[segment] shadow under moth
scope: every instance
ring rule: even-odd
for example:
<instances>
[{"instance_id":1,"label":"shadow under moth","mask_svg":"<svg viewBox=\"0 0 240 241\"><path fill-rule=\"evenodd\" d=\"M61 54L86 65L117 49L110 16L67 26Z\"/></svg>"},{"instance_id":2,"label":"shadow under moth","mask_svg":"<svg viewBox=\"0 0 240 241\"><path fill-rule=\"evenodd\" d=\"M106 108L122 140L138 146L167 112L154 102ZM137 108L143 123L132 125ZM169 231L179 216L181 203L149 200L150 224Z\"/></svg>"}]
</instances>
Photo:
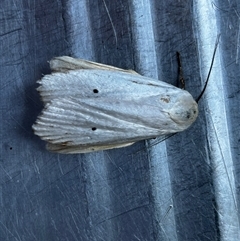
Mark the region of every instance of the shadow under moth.
<instances>
[{"instance_id":1,"label":"shadow under moth","mask_svg":"<svg viewBox=\"0 0 240 241\"><path fill-rule=\"evenodd\" d=\"M33 127L35 134L47 142L47 150L55 152L68 154L79 153L84 153L101 150L124 147L139 141L173 133L180 132L188 128L196 119L198 115L198 106L196 102L188 92L161 81L142 76L131 70L126 70L110 66L84 60L65 56L53 58L50 62L50 67L53 73L45 76L37 82L41 85L37 88L44 103L44 108Z\"/></svg>"}]
</instances>

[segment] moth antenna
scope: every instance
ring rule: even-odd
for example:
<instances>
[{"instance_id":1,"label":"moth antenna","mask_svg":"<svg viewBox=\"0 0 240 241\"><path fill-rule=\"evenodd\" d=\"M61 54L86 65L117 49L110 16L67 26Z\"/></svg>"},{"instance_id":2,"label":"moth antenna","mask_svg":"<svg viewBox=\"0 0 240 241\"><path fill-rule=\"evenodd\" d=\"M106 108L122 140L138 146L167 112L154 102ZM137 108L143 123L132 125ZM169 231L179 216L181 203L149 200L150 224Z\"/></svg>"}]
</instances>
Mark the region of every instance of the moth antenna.
<instances>
[{"instance_id":1,"label":"moth antenna","mask_svg":"<svg viewBox=\"0 0 240 241\"><path fill-rule=\"evenodd\" d=\"M216 41L214 50L213 55L213 56L210 67L207 77L207 78L204 85L203 89L200 94L196 100L197 104L198 103L205 91L209 80L210 76L212 70L215 57L217 48L219 43L220 35L222 34L218 34Z\"/></svg>"},{"instance_id":2,"label":"moth antenna","mask_svg":"<svg viewBox=\"0 0 240 241\"><path fill-rule=\"evenodd\" d=\"M164 141L165 141L171 137L177 134L178 133L173 133L165 136L160 140L158 140L158 137L156 141L153 141L154 143L147 144L149 145L147 147L149 148L154 146ZM152 138L151 140L153 140Z\"/></svg>"}]
</instances>

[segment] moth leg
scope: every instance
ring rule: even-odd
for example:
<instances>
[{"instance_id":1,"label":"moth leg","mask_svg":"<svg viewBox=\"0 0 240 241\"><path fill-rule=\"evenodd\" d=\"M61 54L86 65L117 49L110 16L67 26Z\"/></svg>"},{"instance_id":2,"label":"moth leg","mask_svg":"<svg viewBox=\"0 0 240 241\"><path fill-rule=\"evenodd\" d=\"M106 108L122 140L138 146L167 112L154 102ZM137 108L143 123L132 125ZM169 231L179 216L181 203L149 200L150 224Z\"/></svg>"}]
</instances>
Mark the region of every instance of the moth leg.
<instances>
[{"instance_id":1,"label":"moth leg","mask_svg":"<svg viewBox=\"0 0 240 241\"><path fill-rule=\"evenodd\" d=\"M178 81L178 87L185 90L185 82L183 77L183 73L181 61L180 54L178 51L177 53L178 69L179 80Z\"/></svg>"},{"instance_id":2,"label":"moth leg","mask_svg":"<svg viewBox=\"0 0 240 241\"><path fill-rule=\"evenodd\" d=\"M52 71L57 72L66 72L70 70L87 69L93 69L110 70L115 71L126 72L134 74L139 74L132 70L126 70L112 66L89 61L81 59L78 59L67 56L60 56L62 57L57 57L53 58L50 62L50 67Z\"/></svg>"}]
</instances>

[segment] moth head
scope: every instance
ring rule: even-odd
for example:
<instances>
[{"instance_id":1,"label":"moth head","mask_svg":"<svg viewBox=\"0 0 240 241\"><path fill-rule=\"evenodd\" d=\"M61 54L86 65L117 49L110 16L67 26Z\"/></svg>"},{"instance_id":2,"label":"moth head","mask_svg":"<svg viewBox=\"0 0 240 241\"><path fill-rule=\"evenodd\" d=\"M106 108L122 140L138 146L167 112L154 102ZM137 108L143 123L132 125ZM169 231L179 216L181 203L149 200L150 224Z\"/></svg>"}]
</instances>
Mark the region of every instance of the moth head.
<instances>
[{"instance_id":1,"label":"moth head","mask_svg":"<svg viewBox=\"0 0 240 241\"><path fill-rule=\"evenodd\" d=\"M171 119L178 124L186 126L186 128L192 124L196 119L198 115L198 105L191 95L187 92L185 90L185 93L177 98L176 102L170 110L169 114Z\"/></svg>"}]
</instances>

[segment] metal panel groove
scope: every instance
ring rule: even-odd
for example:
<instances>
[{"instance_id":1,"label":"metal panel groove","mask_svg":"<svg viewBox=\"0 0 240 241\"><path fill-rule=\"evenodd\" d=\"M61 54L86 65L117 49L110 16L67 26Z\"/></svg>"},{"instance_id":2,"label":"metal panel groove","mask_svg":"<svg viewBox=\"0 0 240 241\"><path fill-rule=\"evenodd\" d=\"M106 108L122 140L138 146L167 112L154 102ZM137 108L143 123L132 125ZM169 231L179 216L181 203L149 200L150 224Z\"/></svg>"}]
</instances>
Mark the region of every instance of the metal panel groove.
<instances>
[{"instance_id":1,"label":"metal panel groove","mask_svg":"<svg viewBox=\"0 0 240 241\"><path fill-rule=\"evenodd\" d=\"M239 17L240 7L237 1L233 0L214 1L204 0L165 1L95 0L18 1L2 1L0 16L1 129L0 170L0 240L98 240L182 240L240 241L239 189L240 177L239 152L240 87L239 44ZM176 85L178 81L178 70L176 51L180 52L187 90L196 98L199 94L206 79L212 57L216 38L220 32L221 38L207 90L199 104L200 114L195 124L189 129L155 145L158 140L137 143L130 147L94 153L74 155L63 155L50 153L45 150L43 142L33 135L31 126L42 109L42 104L36 91L36 82L42 75L50 72L47 61L55 56L68 55L108 64L127 69L133 69L143 75L155 78Z\"/></svg>"}]
</instances>

